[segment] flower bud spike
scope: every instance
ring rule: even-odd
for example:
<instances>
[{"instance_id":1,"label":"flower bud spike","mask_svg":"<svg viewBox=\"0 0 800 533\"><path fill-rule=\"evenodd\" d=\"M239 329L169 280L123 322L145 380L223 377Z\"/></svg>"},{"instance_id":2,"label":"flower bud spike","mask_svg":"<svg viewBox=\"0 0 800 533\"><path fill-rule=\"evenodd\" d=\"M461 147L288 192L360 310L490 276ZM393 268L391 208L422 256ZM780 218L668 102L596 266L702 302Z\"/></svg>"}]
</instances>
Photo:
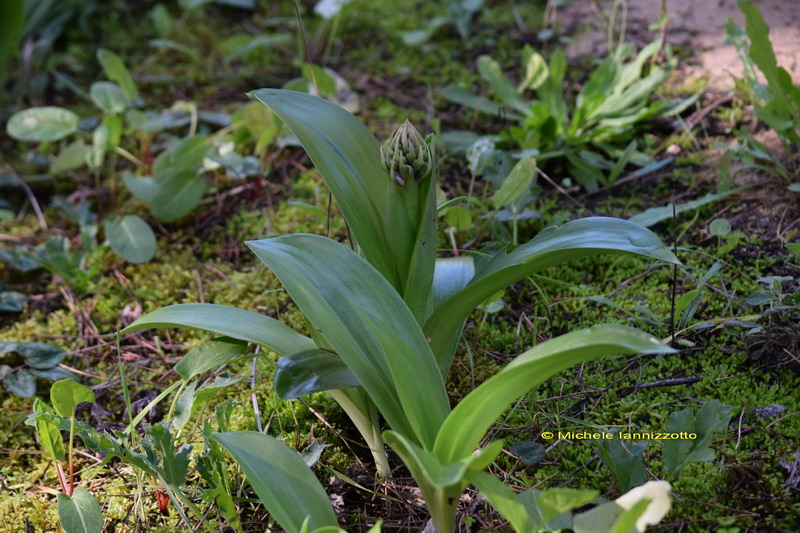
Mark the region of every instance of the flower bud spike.
<instances>
[{"instance_id":1,"label":"flower bud spike","mask_svg":"<svg viewBox=\"0 0 800 533\"><path fill-rule=\"evenodd\" d=\"M407 119L381 147L381 162L383 167L399 186L403 187L410 181L419 181L430 174L432 167L432 155L430 147L426 141Z\"/></svg>"}]
</instances>

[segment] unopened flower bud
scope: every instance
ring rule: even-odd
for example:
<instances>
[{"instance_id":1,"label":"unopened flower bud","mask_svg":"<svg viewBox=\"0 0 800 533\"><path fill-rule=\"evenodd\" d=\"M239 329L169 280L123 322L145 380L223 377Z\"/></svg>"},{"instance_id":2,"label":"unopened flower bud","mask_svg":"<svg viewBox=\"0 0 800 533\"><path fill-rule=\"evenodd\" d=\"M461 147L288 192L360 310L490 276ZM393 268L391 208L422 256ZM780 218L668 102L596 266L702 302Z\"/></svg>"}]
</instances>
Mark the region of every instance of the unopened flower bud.
<instances>
[{"instance_id":1,"label":"unopened flower bud","mask_svg":"<svg viewBox=\"0 0 800 533\"><path fill-rule=\"evenodd\" d=\"M432 166L431 150L427 143L410 121L406 120L381 147L381 161L384 168L389 174L401 187L411 180L416 181L422 179L430 173Z\"/></svg>"}]
</instances>

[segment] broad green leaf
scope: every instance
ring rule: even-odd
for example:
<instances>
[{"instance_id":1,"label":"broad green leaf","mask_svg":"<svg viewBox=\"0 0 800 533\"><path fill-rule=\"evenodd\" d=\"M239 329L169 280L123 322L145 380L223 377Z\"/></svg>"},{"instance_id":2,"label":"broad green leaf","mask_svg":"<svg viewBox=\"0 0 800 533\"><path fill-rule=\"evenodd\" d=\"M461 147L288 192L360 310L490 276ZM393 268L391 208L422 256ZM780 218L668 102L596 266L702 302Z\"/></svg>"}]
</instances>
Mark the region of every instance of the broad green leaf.
<instances>
[{"instance_id":1,"label":"broad green leaf","mask_svg":"<svg viewBox=\"0 0 800 533\"><path fill-rule=\"evenodd\" d=\"M204 343L186 354L174 367L175 371L183 380L187 381L210 370L215 369L242 353L246 347L246 343L241 340L222 337Z\"/></svg>"},{"instance_id":2,"label":"broad green leaf","mask_svg":"<svg viewBox=\"0 0 800 533\"><path fill-rule=\"evenodd\" d=\"M50 390L51 402L56 413L61 416L67 418L71 418L74 414L78 404L84 402L94 403L95 399L95 395L93 391L87 387L72 380L67 379L53 383Z\"/></svg>"},{"instance_id":3,"label":"broad green leaf","mask_svg":"<svg viewBox=\"0 0 800 533\"><path fill-rule=\"evenodd\" d=\"M133 195L147 203L152 204L159 190L159 184L151 177L139 177L128 171L123 174L123 180L126 186Z\"/></svg>"},{"instance_id":4,"label":"broad green leaf","mask_svg":"<svg viewBox=\"0 0 800 533\"><path fill-rule=\"evenodd\" d=\"M646 478L645 468L641 456L647 446L647 442L634 442L624 443L618 438L598 439L595 443L595 452L602 462L614 475L623 491L627 491L645 482Z\"/></svg>"},{"instance_id":5,"label":"broad green leaf","mask_svg":"<svg viewBox=\"0 0 800 533\"><path fill-rule=\"evenodd\" d=\"M0 312L21 312L25 309L25 304L28 300L27 296L17 291L0 291ZM2 220L1 216L0 220Z\"/></svg>"},{"instance_id":6,"label":"broad green leaf","mask_svg":"<svg viewBox=\"0 0 800 533\"><path fill-rule=\"evenodd\" d=\"M192 60L197 60L199 55L196 49L170 39L152 39L148 41L149 45L156 48L161 51L166 50L171 50L182 53Z\"/></svg>"},{"instance_id":7,"label":"broad green leaf","mask_svg":"<svg viewBox=\"0 0 800 533\"><path fill-rule=\"evenodd\" d=\"M511 489L494 476L485 472L474 471L467 474L467 480L480 491L481 495L507 520L516 533L527 533L537 531L536 523L525 506Z\"/></svg>"},{"instance_id":8,"label":"broad green leaf","mask_svg":"<svg viewBox=\"0 0 800 533\"><path fill-rule=\"evenodd\" d=\"M140 318L122 330L121 334L148 329L167 327L195 328L254 343L271 349L280 354L288 354L316 348L315 342L279 321L264 315L224 305L195 303L191 304L179 304L161 308Z\"/></svg>"},{"instance_id":9,"label":"broad green leaf","mask_svg":"<svg viewBox=\"0 0 800 533\"><path fill-rule=\"evenodd\" d=\"M40 445L46 454L54 460L59 461L65 460L65 452L63 440L59 427L52 421L43 417L36 417L35 424L36 431ZM39 398L34 401L33 408L33 413L41 413L54 414L52 408Z\"/></svg>"},{"instance_id":10,"label":"broad green leaf","mask_svg":"<svg viewBox=\"0 0 800 533\"><path fill-rule=\"evenodd\" d=\"M727 219L723 218L719 218L712 221L709 225L709 231L711 235L720 237L727 235L731 232L732 228L731 223Z\"/></svg>"},{"instance_id":11,"label":"broad green leaf","mask_svg":"<svg viewBox=\"0 0 800 533\"><path fill-rule=\"evenodd\" d=\"M596 189L604 177L596 165L588 161L585 157L581 157L586 151L578 153L566 153L567 165L571 176L588 191L592 191Z\"/></svg>"},{"instance_id":12,"label":"broad green leaf","mask_svg":"<svg viewBox=\"0 0 800 533\"><path fill-rule=\"evenodd\" d=\"M314 65L312 75L312 68L309 64L304 62L302 66L302 70L303 76L309 83L316 84L315 90L319 92L319 96L332 96L336 94L336 84L332 77L326 72L324 68Z\"/></svg>"},{"instance_id":13,"label":"broad green leaf","mask_svg":"<svg viewBox=\"0 0 800 533\"><path fill-rule=\"evenodd\" d=\"M70 144L61 151L51 165L50 172L54 174L60 174L67 171L76 169L86 164L86 158L91 149L84 141L79 139Z\"/></svg>"},{"instance_id":14,"label":"broad green leaf","mask_svg":"<svg viewBox=\"0 0 800 533\"><path fill-rule=\"evenodd\" d=\"M115 83L102 81L93 83L90 89L90 93L92 100L105 115L114 115L123 113L129 104L125 94L120 86Z\"/></svg>"},{"instance_id":15,"label":"broad green leaf","mask_svg":"<svg viewBox=\"0 0 800 533\"><path fill-rule=\"evenodd\" d=\"M75 489L71 497L63 493L58 493L57 498L59 519L61 526L66 533L101 533L103 528L103 520L100 505L91 493L84 487L80 486Z\"/></svg>"},{"instance_id":16,"label":"broad green leaf","mask_svg":"<svg viewBox=\"0 0 800 533\"><path fill-rule=\"evenodd\" d=\"M671 203L661 207L656 207L650 208L643 212L633 216L628 220L646 227L650 227L661 221L669 219L673 217L673 206ZM719 193L710 193L700 198L675 206L674 211L675 215L688 211L694 210L702 206L730 196L741 191L744 187L740 187Z\"/></svg>"},{"instance_id":17,"label":"broad green leaf","mask_svg":"<svg viewBox=\"0 0 800 533\"><path fill-rule=\"evenodd\" d=\"M542 444L531 441L519 441L510 447L509 450L512 454L520 459L525 465L530 466L537 464L545 458L546 449Z\"/></svg>"},{"instance_id":18,"label":"broad green leaf","mask_svg":"<svg viewBox=\"0 0 800 533\"><path fill-rule=\"evenodd\" d=\"M101 122L101 125L106 127L108 131L108 139L107 146L109 149L113 149L119 146L123 130L123 119L121 115L115 115L111 116L105 116Z\"/></svg>"},{"instance_id":19,"label":"broad green leaf","mask_svg":"<svg viewBox=\"0 0 800 533\"><path fill-rule=\"evenodd\" d=\"M474 276L475 272L474 259L470 256L459 256L461 257L443 258L436 259L433 286L433 296L434 308L436 308L443 302L463 289Z\"/></svg>"},{"instance_id":20,"label":"broad green leaf","mask_svg":"<svg viewBox=\"0 0 800 533\"><path fill-rule=\"evenodd\" d=\"M14 114L8 121L6 128L7 133L13 138L24 141L34 141L38 142L59 140L75 132L79 122L79 117L71 111L58 107L48 106L30 108Z\"/></svg>"},{"instance_id":21,"label":"broad green leaf","mask_svg":"<svg viewBox=\"0 0 800 533\"><path fill-rule=\"evenodd\" d=\"M514 283L547 267L586 256L604 254L631 254L676 264L678 259L667 249L656 235L637 224L617 219L601 217L593 217L573 221L558 227L553 226L542 231L532 240L509 253L499 253L484 265L465 288L438 306L424 325L423 330L431 340L430 345L444 374L449 370L460 330L465 320L474 309L492 295Z\"/></svg>"},{"instance_id":22,"label":"broad green leaf","mask_svg":"<svg viewBox=\"0 0 800 533\"><path fill-rule=\"evenodd\" d=\"M199 169L210 148L207 137L199 135L195 135L183 139L177 144L168 150L160 154L155 160L153 164L152 171L155 178L159 181L173 173L180 170L190 169L197 170Z\"/></svg>"},{"instance_id":23,"label":"broad green leaf","mask_svg":"<svg viewBox=\"0 0 800 533\"><path fill-rule=\"evenodd\" d=\"M492 197L492 201L496 209L515 203L528 191L536 173L536 159L531 157L525 157L517 162L508 175L504 179L501 187L496 191Z\"/></svg>"},{"instance_id":24,"label":"broad green leaf","mask_svg":"<svg viewBox=\"0 0 800 533\"><path fill-rule=\"evenodd\" d=\"M59 367L49 368L51 369L42 370L31 368L26 369L34 376L52 381L58 381L64 379L71 379L76 381L78 380L76 376L63 368Z\"/></svg>"},{"instance_id":25,"label":"broad green leaf","mask_svg":"<svg viewBox=\"0 0 800 533\"><path fill-rule=\"evenodd\" d=\"M189 214L200 202L208 187L206 180L193 169L171 171L165 176L157 178L158 189L152 200L151 214L161 222L173 222Z\"/></svg>"},{"instance_id":26,"label":"broad green leaf","mask_svg":"<svg viewBox=\"0 0 800 533\"><path fill-rule=\"evenodd\" d=\"M472 217L470 212L466 208L458 206L453 206L448 208L444 217L445 222L456 230L459 231L464 231L470 229L472 225Z\"/></svg>"},{"instance_id":27,"label":"broad green leaf","mask_svg":"<svg viewBox=\"0 0 800 533\"><path fill-rule=\"evenodd\" d=\"M14 373L6 374L3 380L3 384L8 392L22 398L31 398L36 392L36 386L35 377L26 369L22 369ZM6 371L11 370L7 366Z\"/></svg>"},{"instance_id":28,"label":"broad green leaf","mask_svg":"<svg viewBox=\"0 0 800 533\"><path fill-rule=\"evenodd\" d=\"M522 100L516 89L502 71L499 64L494 59L487 55L481 55L477 61L477 67L479 75L490 84L496 96L503 104L516 110L525 115L530 114L529 104Z\"/></svg>"},{"instance_id":29,"label":"broad green leaf","mask_svg":"<svg viewBox=\"0 0 800 533\"><path fill-rule=\"evenodd\" d=\"M264 104L280 118L298 138L332 193L367 260L389 280L395 279L391 242L387 242L384 230L384 203L391 182L380 162L380 146L372 133L350 114L336 105L319 98L297 92L271 89L252 91L249 96Z\"/></svg>"},{"instance_id":30,"label":"broad green leaf","mask_svg":"<svg viewBox=\"0 0 800 533\"><path fill-rule=\"evenodd\" d=\"M689 462L706 462L714 459L714 451L710 446L714 432L725 430L731 415L732 406L723 406L717 399L703 405L697 412L688 408L671 414L666 427L666 432L677 433L685 432L697 434L695 439L680 439L664 440L662 447L665 468L677 476Z\"/></svg>"},{"instance_id":31,"label":"broad green leaf","mask_svg":"<svg viewBox=\"0 0 800 533\"><path fill-rule=\"evenodd\" d=\"M113 251L125 260L133 264L145 263L151 260L155 254L157 243L155 235L149 225L142 219L135 215L126 215L119 222L111 221L106 221L104 225L106 236Z\"/></svg>"},{"instance_id":32,"label":"broad green leaf","mask_svg":"<svg viewBox=\"0 0 800 533\"><path fill-rule=\"evenodd\" d=\"M608 355L648 353L673 353L673 349L641 331L625 326L606 324L571 332L533 347L517 357L501 371L467 395L455 408L440 429L435 446L436 453L443 459L454 460L470 455L493 424L512 403L531 389L561 371L574 365Z\"/></svg>"},{"instance_id":33,"label":"broad green leaf","mask_svg":"<svg viewBox=\"0 0 800 533\"><path fill-rule=\"evenodd\" d=\"M316 349L286 355L278 360L274 381L275 392L281 399L286 400L297 398L316 392L342 389L361 385L356 377L347 367L340 357L327 351Z\"/></svg>"},{"instance_id":34,"label":"broad green leaf","mask_svg":"<svg viewBox=\"0 0 800 533\"><path fill-rule=\"evenodd\" d=\"M97 58L102 66L107 77L111 80L119 84L124 92L129 102L133 102L139 98L139 93L130 73L126 67L122 59L116 54L106 49L97 49Z\"/></svg>"},{"instance_id":35,"label":"broad green leaf","mask_svg":"<svg viewBox=\"0 0 800 533\"><path fill-rule=\"evenodd\" d=\"M346 246L317 235L298 234L246 243L276 275L294 300L317 330L331 345L365 388L391 427L405 435L416 435L422 445L431 445L439 426L449 411L449 403L441 376L436 371L436 362L417 322L402 299L379 272Z\"/></svg>"},{"instance_id":36,"label":"broad green leaf","mask_svg":"<svg viewBox=\"0 0 800 533\"><path fill-rule=\"evenodd\" d=\"M36 369L45 370L50 369L58 365L66 357L66 352L62 349L45 343L37 342L5 342L0 344L0 354L15 352L22 356L29 367Z\"/></svg>"},{"instance_id":37,"label":"broad green leaf","mask_svg":"<svg viewBox=\"0 0 800 533\"><path fill-rule=\"evenodd\" d=\"M769 36L769 27L764 20L758 8L750 1L739 1L739 7L745 17L746 32L750 39L749 56L762 72L768 83L771 90L775 91L776 96L789 97L794 87L790 77L787 84L786 79L779 71L784 70L778 66L775 54Z\"/></svg>"},{"instance_id":38,"label":"broad green leaf","mask_svg":"<svg viewBox=\"0 0 800 533\"><path fill-rule=\"evenodd\" d=\"M309 526L312 530L327 526L338 527L337 520L327 495L320 483L299 455L277 440L267 435L250 431L238 431L213 434L213 438L223 446L234 458L245 473L250 483L273 518L289 533L300 533L307 518Z\"/></svg>"}]
</instances>

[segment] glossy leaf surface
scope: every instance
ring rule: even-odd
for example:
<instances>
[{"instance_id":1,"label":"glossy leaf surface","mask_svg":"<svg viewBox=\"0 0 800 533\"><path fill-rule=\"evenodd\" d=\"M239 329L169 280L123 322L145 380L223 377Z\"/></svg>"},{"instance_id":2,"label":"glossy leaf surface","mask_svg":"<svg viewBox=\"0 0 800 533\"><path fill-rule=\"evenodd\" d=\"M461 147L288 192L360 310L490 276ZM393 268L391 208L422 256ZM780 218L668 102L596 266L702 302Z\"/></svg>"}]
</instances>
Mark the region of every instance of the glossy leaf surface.
<instances>
[{"instance_id":1,"label":"glossy leaf surface","mask_svg":"<svg viewBox=\"0 0 800 533\"><path fill-rule=\"evenodd\" d=\"M142 317L122 330L121 333L164 327L186 327L200 329L265 346L281 354L291 353L315 348L314 341L298 333L278 320L256 313L224 305L194 303L192 304L180 304L164 307Z\"/></svg>"}]
</instances>

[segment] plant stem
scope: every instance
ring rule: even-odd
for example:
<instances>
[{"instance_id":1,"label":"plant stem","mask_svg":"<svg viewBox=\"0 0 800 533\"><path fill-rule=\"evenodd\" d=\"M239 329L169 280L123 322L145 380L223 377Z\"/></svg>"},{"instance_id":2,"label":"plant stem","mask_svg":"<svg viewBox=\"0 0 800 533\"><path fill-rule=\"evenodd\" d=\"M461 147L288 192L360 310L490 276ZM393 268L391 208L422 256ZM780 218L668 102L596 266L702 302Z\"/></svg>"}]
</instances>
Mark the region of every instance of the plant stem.
<instances>
[{"instance_id":1,"label":"plant stem","mask_svg":"<svg viewBox=\"0 0 800 533\"><path fill-rule=\"evenodd\" d=\"M67 482L65 473L62 465L60 461L56 461L57 472L62 491L66 494L69 494L69 487Z\"/></svg>"},{"instance_id":2,"label":"plant stem","mask_svg":"<svg viewBox=\"0 0 800 533\"><path fill-rule=\"evenodd\" d=\"M70 420L70 430L68 450L68 458L69 480L69 491L67 495L72 496L74 489L74 475L73 454L74 432L75 421L75 417L74 412Z\"/></svg>"},{"instance_id":3,"label":"plant stem","mask_svg":"<svg viewBox=\"0 0 800 533\"><path fill-rule=\"evenodd\" d=\"M453 533L455 529L456 508L460 491L455 493L451 490L441 489L436 489L431 498L426 498L426 502L433 522L436 533Z\"/></svg>"},{"instance_id":4,"label":"plant stem","mask_svg":"<svg viewBox=\"0 0 800 533\"><path fill-rule=\"evenodd\" d=\"M382 478L388 477L391 472L380 431L380 423L375 405L365 395L360 403L358 397L353 397L351 393L347 393L343 390L329 391L331 395L348 415L366 442L373 456L378 476Z\"/></svg>"}]
</instances>

